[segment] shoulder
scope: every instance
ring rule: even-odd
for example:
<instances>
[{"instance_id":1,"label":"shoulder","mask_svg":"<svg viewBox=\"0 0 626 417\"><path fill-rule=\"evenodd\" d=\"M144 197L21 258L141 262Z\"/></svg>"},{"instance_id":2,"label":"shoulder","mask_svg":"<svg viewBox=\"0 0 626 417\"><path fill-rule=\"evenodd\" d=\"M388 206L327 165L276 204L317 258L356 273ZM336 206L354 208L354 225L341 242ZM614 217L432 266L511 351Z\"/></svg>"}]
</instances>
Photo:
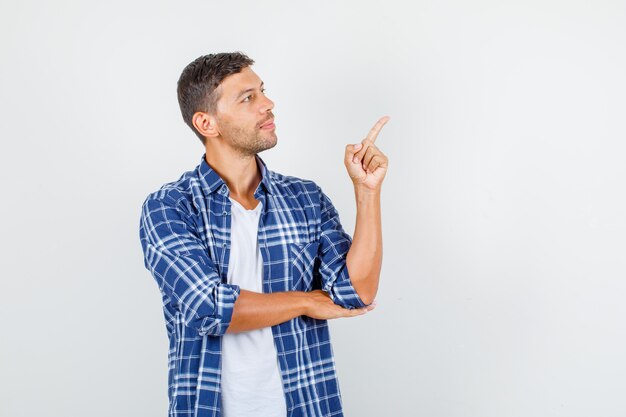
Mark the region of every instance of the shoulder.
<instances>
[{"instance_id":1,"label":"shoulder","mask_svg":"<svg viewBox=\"0 0 626 417\"><path fill-rule=\"evenodd\" d=\"M156 190L149 193L146 197L143 204L145 206L152 203L174 208L182 208L190 209L193 205L194 196L199 194L201 188L198 176L195 171L186 171L178 179L165 183Z\"/></svg>"},{"instance_id":2,"label":"shoulder","mask_svg":"<svg viewBox=\"0 0 626 417\"><path fill-rule=\"evenodd\" d=\"M287 175L270 170L269 175L272 185L277 195L282 196L295 198L300 200L304 198L309 200L312 199L319 202L320 194L321 189L315 181L298 177L297 176Z\"/></svg>"}]
</instances>

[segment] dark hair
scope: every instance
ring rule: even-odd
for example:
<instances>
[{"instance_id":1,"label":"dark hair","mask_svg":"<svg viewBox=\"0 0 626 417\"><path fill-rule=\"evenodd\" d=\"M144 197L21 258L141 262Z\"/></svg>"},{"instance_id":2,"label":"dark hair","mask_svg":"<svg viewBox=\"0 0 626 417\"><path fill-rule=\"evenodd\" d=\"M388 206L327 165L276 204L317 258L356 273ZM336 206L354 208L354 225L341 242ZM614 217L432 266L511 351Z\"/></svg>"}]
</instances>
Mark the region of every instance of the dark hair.
<instances>
[{"instance_id":1,"label":"dark hair","mask_svg":"<svg viewBox=\"0 0 626 417\"><path fill-rule=\"evenodd\" d=\"M201 56L186 66L182 72L177 85L177 93L179 104L184 121L194 132L204 144L205 139L193 125L192 120L193 114L199 111L210 113L215 112L220 95L218 88L221 82L228 76L239 72L244 68L254 64L253 60L241 52L233 52L231 53L220 53Z\"/></svg>"}]
</instances>

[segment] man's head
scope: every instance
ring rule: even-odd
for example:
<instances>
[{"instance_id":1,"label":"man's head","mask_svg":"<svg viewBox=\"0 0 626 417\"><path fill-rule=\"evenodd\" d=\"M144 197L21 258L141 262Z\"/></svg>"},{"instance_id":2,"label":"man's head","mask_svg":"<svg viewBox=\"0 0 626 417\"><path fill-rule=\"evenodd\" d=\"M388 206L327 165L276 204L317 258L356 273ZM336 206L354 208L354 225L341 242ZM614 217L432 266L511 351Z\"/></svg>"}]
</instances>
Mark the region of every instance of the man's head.
<instances>
[{"instance_id":1,"label":"man's head","mask_svg":"<svg viewBox=\"0 0 626 417\"><path fill-rule=\"evenodd\" d=\"M183 71L178 81L177 93L183 119L206 146L208 140L223 140L227 146L233 147L239 152L246 155L252 155L275 146L277 140L273 124L266 126L262 126L275 119L271 111L275 104L265 96L262 80L249 67L255 62L241 52L204 55L189 64Z\"/></svg>"}]
</instances>

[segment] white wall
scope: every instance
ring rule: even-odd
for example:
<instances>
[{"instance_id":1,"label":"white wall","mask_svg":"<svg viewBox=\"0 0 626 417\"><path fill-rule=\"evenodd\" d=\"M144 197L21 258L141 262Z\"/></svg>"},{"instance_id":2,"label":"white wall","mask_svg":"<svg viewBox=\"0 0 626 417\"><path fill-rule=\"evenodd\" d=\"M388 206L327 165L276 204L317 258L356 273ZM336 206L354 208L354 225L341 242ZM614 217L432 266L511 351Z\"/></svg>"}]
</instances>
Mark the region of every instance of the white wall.
<instances>
[{"instance_id":1,"label":"white wall","mask_svg":"<svg viewBox=\"0 0 626 417\"><path fill-rule=\"evenodd\" d=\"M181 119L174 89L181 70L192 60L205 53L240 50L251 56L276 106L278 146L261 154L274 171L316 180L332 198L348 231L353 232L355 213L352 190L342 161L344 145L359 142L380 115L392 116L376 143L391 159L383 190L384 261L377 309L361 318L330 321L346 416L512 417L545 416L622 416L626 414L626 329L624 325L626 282L625 112L626 108L626 5L616 1L391 1L318 2L270 1L2 2L0 6L1 216L3 220L1 272L0 416L164 416L167 408L167 343L158 288L144 266L138 234L140 207L145 195L198 164L204 148Z\"/></svg>"}]
</instances>

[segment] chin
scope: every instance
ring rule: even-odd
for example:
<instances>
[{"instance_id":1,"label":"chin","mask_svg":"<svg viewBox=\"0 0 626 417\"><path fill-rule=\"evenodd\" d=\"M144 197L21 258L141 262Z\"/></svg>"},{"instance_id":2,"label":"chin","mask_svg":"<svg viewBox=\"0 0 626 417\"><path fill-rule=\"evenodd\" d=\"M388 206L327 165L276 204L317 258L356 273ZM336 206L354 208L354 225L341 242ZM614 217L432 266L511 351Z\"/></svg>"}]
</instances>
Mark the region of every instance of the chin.
<instances>
[{"instance_id":1,"label":"chin","mask_svg":"<svg viewBox=\"0 0 626 417\"><path fill-rule=\"evenodd\" d=\"M274 142L268 143L268 145L264 150L270 149L276 146L277 142L277 140L272 141Z\"/></svg>"},{"instance_id":2,"label":"chin","mask_svg":"<svg viewBox=\"0 0 626 417\"><path fill-rule=\"evenodd\" d=\"M268 148L268 149L274 147L277 143L277 136L276 134L272 134L270 137L269 136L265 142L269 147Z\"/></svg>"}]
</instances>

